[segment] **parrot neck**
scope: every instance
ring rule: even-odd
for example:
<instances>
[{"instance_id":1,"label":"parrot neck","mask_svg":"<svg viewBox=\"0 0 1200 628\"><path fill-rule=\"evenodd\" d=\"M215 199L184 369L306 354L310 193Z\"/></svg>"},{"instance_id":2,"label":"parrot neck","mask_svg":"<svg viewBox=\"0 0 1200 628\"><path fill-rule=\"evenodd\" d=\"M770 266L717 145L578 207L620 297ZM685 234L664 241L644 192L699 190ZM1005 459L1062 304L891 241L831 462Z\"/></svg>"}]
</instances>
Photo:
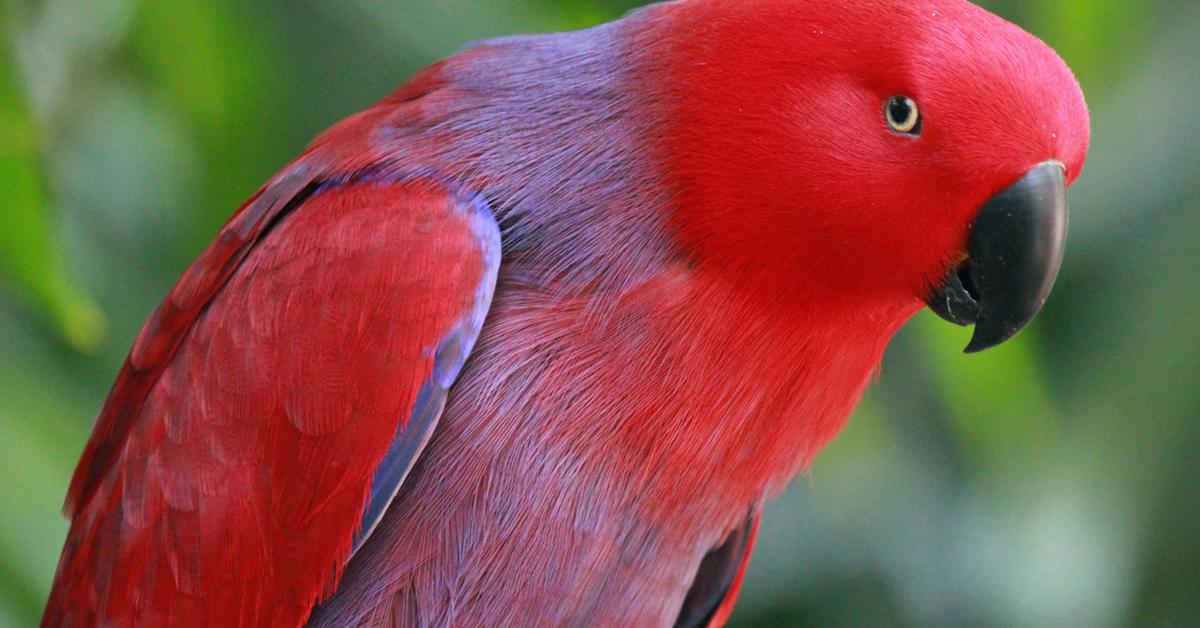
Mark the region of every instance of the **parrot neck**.
<instances>
[{"instance_id":1,"label":"parrot neck","mask_svg":"<svg viewBox=\"0 0 1200 628\"><path fill-rule=\"evenodd\" d=\"M723 367L729 389L723 395L757 400L740 418L710 426L714 434L723 437L729 460L741 460L752 469L756 460L773 491L808 465L842 428L877 373L887 346L901 326L923 307L923 303L839 303L818 298L790 301L777 295L747 292L716 278L696 286L701 298L694 299L683 314L696 319L703 337L725 339L712 347L709 358L715 366ZM728 303L724 308L706 308L705 304ZM734 463L725 468L729 473L741 465Z\"/></svg>"},{"instance_id":2,"label":"parrot neck","mask_svg":"<svg viewBox=\"0 0 1200 628\"><path fill-rule=\"evenodd\" d=\"M737 504L755 503L781 490L788 480L805 468L844 425L879 366L891 336L920 308L920 303L836 311L815 302L780 306L717 275L680 265L623 296L601 340L605 347L621 346L630 375L630 384L655 401L648 411L631 413L625 445L630 456L647 454L646 434L658 435L647 464L663 471L659 495L663 513L724 499L733 512Z\"/></svg>"}]
</instances>

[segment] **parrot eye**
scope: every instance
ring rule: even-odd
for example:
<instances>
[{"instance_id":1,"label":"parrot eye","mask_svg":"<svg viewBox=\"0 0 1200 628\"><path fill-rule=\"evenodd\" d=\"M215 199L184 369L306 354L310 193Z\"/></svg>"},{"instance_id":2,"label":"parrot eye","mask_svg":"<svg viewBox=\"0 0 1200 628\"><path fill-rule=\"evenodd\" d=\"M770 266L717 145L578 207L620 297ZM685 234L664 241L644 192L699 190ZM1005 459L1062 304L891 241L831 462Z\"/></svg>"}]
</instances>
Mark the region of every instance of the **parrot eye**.
<instances>
[{"instance_id":1,"label":"parrot eye","mask_svg":"<svg viewBox=\"0 0 1200 628\"><path fill-rule=\"evenodd\" d=\"M884 110L886 121L891 129L902 134L914 136L919 136L922 129L922 118L918 107L915 101L907 96L898 95L890 98L884 103Z\"/></svg>"}]
</instances>

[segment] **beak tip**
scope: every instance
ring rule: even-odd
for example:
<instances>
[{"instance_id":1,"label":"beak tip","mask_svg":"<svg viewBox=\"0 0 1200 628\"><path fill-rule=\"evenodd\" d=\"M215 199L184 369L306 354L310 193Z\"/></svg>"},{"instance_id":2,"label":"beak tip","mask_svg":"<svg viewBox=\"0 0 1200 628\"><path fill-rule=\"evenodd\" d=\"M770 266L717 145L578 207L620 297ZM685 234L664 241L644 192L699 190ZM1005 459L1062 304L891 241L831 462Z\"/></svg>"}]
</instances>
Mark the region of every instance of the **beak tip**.
<instances>
[{"instance_id":1,"label":"beak tip","mask_svg":"<svg viewBox=\"0 0 1200 628\"><path fill-rule=\"evenodd\" d=\"M994 319L983 317L977 322L970 342L964 350L964 354L977 354L1003 344L1017 334L1024 325L1023 323L1009 325L999 324Z\"/></svg>"},{"instance_id":2,"label":"beak tip","mask_svg":"<svg viewBox=\"0 0 1200 628\"><path fill-rule=\"evenodd\" d=\"M972 339L968 345L963 351L964 354L969 355L980 353L996 346L1002 343L981 340L976 334Z\"/></svg>"}]
</instances>

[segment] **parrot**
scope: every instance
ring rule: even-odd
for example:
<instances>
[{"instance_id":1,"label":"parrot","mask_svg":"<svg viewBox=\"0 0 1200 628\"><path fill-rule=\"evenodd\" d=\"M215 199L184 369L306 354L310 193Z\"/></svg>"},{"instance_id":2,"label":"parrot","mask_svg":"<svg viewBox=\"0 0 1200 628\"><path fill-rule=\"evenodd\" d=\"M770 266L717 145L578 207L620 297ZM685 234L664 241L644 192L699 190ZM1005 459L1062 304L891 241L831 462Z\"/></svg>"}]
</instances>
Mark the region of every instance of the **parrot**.
<instances>
[{"instance_id":1,"label":"parrot","mask_svg":"<svg viewBox=\"0 0 1200 628\"><path fill-rule=\"evenodd\" d=\"M70 525L41 626L722 626L730 619L765 507L836 436L875 377L890 338L924 307L972 331L968 354L1002 344L1026 326L1044 305L1062 264L1067 227L1067 190L1085 167L1091 122L1080 84L1060 56L1034 35L966 0L680 0L639 7L615 21L574 32L512 36L478 42L420 71L382 101L326 130L240 207L187 269L138 333L98 417L69 486L64 509Z\"/></svg>"}]
</instances>

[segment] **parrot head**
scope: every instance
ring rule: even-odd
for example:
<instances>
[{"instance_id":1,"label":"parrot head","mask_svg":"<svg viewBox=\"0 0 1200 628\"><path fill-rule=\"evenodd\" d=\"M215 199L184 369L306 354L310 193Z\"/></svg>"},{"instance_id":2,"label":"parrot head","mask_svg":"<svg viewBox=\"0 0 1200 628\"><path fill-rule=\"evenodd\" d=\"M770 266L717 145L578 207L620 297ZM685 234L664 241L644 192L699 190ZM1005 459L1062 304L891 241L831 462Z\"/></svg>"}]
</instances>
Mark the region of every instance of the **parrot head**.
<instances>
[{"instance_id":1,"label":"parrot head","mask_svg":"<svg viewBox=\"0 0 1200 628\"><path fill-rule=\"evenodd\" d=\"M926 304L952 323L977 325L969 353L1005 342L1031 320L1044 303L1061 263L1067 220L1066 189L1083 169L1089 141L1089 115L1079 84L1063 60L1044 43L1010 23L965 1L753 0L734 3L696 1L680 3L669 54L676 74L655 78L666 85L664 99L677 125L666 155L678 177L677 231L700 265L708 263L742 284L762 291L783 308L818 301L836 317L856 312L893 312L905 319Z\"/></svg>"}]
</instances>

